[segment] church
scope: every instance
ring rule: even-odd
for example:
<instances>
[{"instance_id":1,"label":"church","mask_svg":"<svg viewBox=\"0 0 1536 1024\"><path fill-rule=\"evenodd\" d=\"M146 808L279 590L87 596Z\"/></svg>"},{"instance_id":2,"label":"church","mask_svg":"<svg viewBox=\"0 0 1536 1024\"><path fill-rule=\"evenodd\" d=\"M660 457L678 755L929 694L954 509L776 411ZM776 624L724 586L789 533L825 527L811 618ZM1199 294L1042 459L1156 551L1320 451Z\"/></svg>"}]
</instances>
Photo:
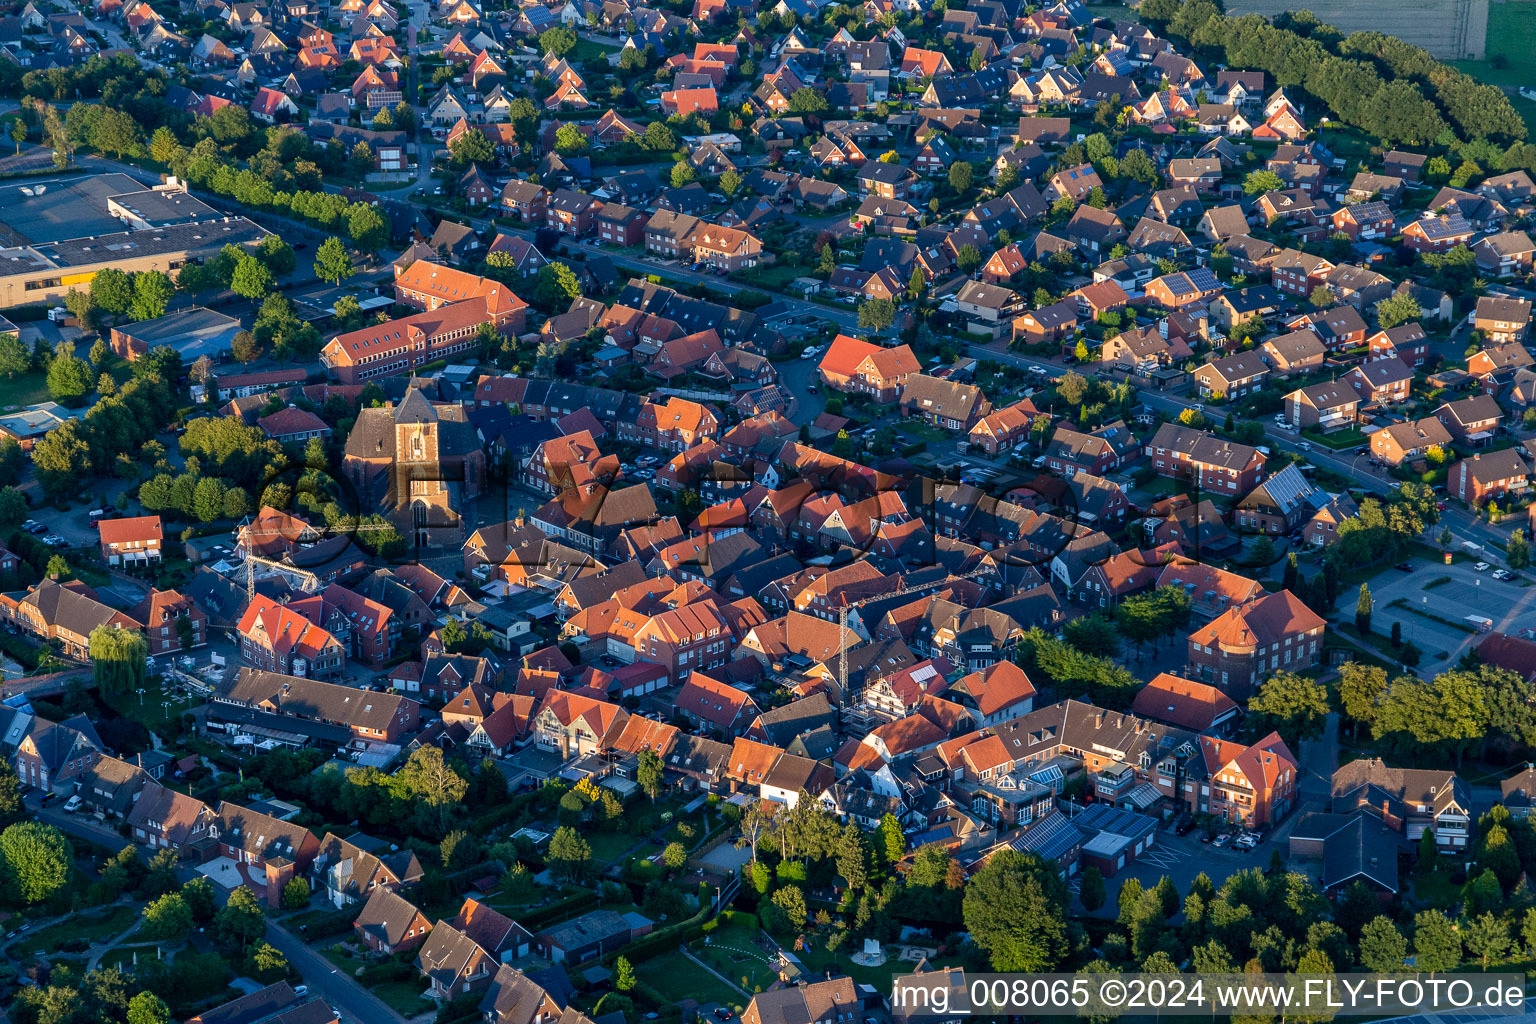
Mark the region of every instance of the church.
<instances>
[{"instance_id":1,"label":"church","mask_svg":"<svg viewBox=\"0 0 1536 1024\"><path fill-rule=\"evenodd\" d=\"M342 471L359 495L361 508L387 516L416 547L458 547L466 537L462 519L467 504L484 495L487 482L486 460L477 435L461 405L435 405L413 386L398 403L360 410L356 424L348 437Z\"/></svg>"}]
</instances>

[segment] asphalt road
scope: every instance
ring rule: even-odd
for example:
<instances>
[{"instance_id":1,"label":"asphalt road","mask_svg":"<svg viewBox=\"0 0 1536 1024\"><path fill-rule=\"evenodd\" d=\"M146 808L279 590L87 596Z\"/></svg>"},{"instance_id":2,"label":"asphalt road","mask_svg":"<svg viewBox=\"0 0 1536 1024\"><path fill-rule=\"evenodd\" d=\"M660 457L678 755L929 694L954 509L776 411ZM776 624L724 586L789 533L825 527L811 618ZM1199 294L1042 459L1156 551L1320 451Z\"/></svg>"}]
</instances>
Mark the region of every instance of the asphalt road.
<instances>
[{"instance_id":1,"label":"asphalt road","mask_svg":"<svg viewBox=\"0 0 1536 1024\"><path fill-rule=\"evenodd\" d=\"M282 952L300 973L312 996L318 996L341 1012L342 1020L359 1024L405 1024L406 1019L369 992L355 979L339 970L290 931L268 918L265 940ZM115 851L129 844L115 829L99 824L89 815L64 813L59 807L38 808L29 803L36 818L69 834L99 844ZM183 882L196 875L189 867L178 872ZM227 899L227 893L219 892L220 901Z\"/></svg>"}]
</instances>

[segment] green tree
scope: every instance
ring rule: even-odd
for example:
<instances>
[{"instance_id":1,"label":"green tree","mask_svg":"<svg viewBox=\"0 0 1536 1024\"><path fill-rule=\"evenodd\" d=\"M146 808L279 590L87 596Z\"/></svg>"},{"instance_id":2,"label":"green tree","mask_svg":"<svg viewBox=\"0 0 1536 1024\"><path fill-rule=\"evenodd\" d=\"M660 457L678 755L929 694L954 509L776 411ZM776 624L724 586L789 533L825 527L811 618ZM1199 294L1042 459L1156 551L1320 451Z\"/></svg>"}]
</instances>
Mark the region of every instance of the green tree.
<instances>
[{"instance_id":1,"label":"green tree","mask_svg":"<svg viewBox=\"0 0 1536 1024\"><path fill-rule=\"evenodd\" d=\"M960 247L956 255L957 265L962 273L969 275L982 265L983 261L982 255L975 245L967 243Z\"/></svg>"},{"instance_id":2,"label":"green tree","mask_svg":"<svg viewBox=\"0 0 1536 1024\"><path fill-rule=\"evenodd\" d=\"M19 779L14 769L8 762L0 761L0 831L25 818L26 813L21 792Z\"/></svg>"},{"instance_id":3,"label":"green tree","mask_svg":"<svg viewBox=\"0 0 1536 1024\"><path fill-rule=\"evenodd\" d=\"M733 198L744 184L744 180L738 171L729 168L719 177L718 184L720 189L727 196Z\"/></svg>"},{"instance_id":4,"label":"green tree","mask_svg":"<svg viewBox=\"0 0 1536 1024\"><path fill-rule=\"evenodd\" d=\"M261 357L264 350L261 344L252 332L243 330L237 332L231 340L231 355L234 360L243 364L248 364Z\"/></svg>"},{"instance_id":5,"label":"green tree","mask_svg":"<svg viewBox=\"0 0 1536 1024\"><path fill-rule=\"evenodd\" d=\"M1261 733L1275 729L1293 748L1301 738L1314 738L1320 735L1330 707L1326 688L1314 680L1291 672L1281 671L1270 677L1250 699L1248 710L1255 729Z\"/></svg>"},{"instance_id":6,"label":"green tree","mask_svg":"<svg viewBox=\"0 0 1536 1024\"><path fill-rule=\"evenodd\" d=\"M89 635L89 650L95 683L103 694L119 696L132 693L145 686L147 676L146 667L148 645L142 633L102 625L94 628Z\"/></svg>"},{"instance_id":7,"label":"green tree","mask_svg":"<svg viewBox=\"0 0 1536 1024\"><path fill-rule=\"evenodd\" d=\"M133 278L129 274L114 268L107 268L98 272L91 280L89 292L94 305L112 314L119 315L127 313L134 303L135 287Z\"/></svg>"},{"instance_id":8,"label":"green tree","mask_svg":"<svg viewBox=\"0 0 1536 1024\"><path fill-rule=\"evenodd\" d=\"M793 114L818 113L828 110L828 103L822 91L803 86L792 93L789 100L789 111Z\"/></svg>"},{"instance_id":9,"label":"green tree","mask_svg":"<svg viewBox=\"0 0 1536 1024\"><path fill-rule=\"evenodd\" d=\"M1396 294L1376 302L1375 308L1379 325L1383 330L1420 319L1422 311L1418 301L1410 294L1405 292Z\"/></svg>"},{"instance_id":10,"label":"green tree","mask_svg":"<svg viewBox=\"0 0 1536 1024\"><path fill-rule=\"evenodd\" d=\"M575 299L581 296L580 284L573 271L563 262L553 261L540 268L535 280L534 299L542 307L549 310L564 310Z\"/></svg>"},{"instance_id":11,"label":"green tree","mask_svg":"<svg viewBox=\"0 0 1536 1024\"><path fill-rule=\"evenodd\" d=\"M1278 174L1270 170L1262 169L1250 172L1245 178L1243 184L1244 192L1250 196L1256 196L1268 192L1286 189L1286 184Z\"/></svg>"},{"instance_id":12,"label":"green tree","mask_svg":"<svg viewBox=\"0 0 1536 1024\"><path fill-rule=\"evenodd\" d=\"M1373 602L1370 590L1367 583L1362 582L1359 589L1355 617L1356 628L1362 636L1370 633L1370 629L1373 609Z\"/></svg>"},{"instance_id":13,"label":"green tree","mask_svg":"<svg viewBox=\"0 0 1536 1024\"><path fill-rule=\"evenodd\" d=\"M804 928L807 918L807 907L802 889L796 885L786 885L776 890L771 899L772 906L780 916L788 931L797 932Z\"/></svg>"},{"instance_id":14,"label":"green tree","mask_svg":"<svg viewBox=\"0 0 1536 1024\"><path fill-rule=\"evenodd\" d=\"M1326 284L1320 284L1313 289L1308 298L1309 303L1315 308L1322 309L1333 305L1335 301L1334 293Z\"/></svg>"},{"instance_id":15,"label":"green tree","mask_svg":"<svg viewBox=\"0 0 1536 1024\"><path fill-rule=\"evenodd\" d=\"M13 378L15 374L29 372L32 364L31 353L20 340L17 332L7 332L0 335L0 371L5 372L8 378Z\"/></svg>"},{"instance_id":16,"label":"green tree","mask_svg":"<svg viewBox=\"0 0 1536 1024\"><path fill-rule=\"evenodd\" d=\"M235 268L231 281L231 289L236 293L248 299L255 300L271 293L273 281L271 272L263 262L248 254L242 256Z\"/></svg>"},{"instance_id":17,"label":"green tree","mask_svg":"<svg viewBox=\"0 0 1536 1024\"><path fill-rule=\"evenodd\" d=\"M294 877L282 888L281 899L282 906L286 909L298 909L308 905L311 897L311 889L308 881L301 877Z\"/></svg>"},{"instance_id":18,"label":"green tree","mask_svg":"<svg viewBox=\"0 0 1536 1024\"><path fill-rule=\"evenodd\" d=\"M70 878L72 854L68 841L58 828L38 822L24 821L10 825L0 833L0 879L4 884L4 892L15 904L30 905L45 902L62 892Z\"/></svg>"},{"instance_id":19,"label":"green tree","mask_svg":"<svg viewBox=\"0 0 1536 1024\"><path fill-rule=\"evenodd\" d=\"M142 911L142 922L139 932L146 940L176 943L184 940L191 932L193 925L192 913L182 896L177 893L168 893L146 904Z\"/></svg>"},{"instance_id":20,"label":"green tree","mask_svg":"<svg viewBox=\"0 0 1536 1024\"><path fill-rule=\"evenodd\" d=\"M636 771L636 782L653 802L662 787L664 780L664 762L654 751L646 750L639 755Z\"/></svg>"},{"instance_id":21,"label":"green tree","mask_svg":"<svg viewBox=\"0 0 1536 1024\"><path fill-rule=\"evenodd\" d=\"M667 868L674 871L682 867L687 859L687 851L681 842L672 842L667 844L662 853L663 863Z\"/></svg>"},{"instance_id":22,"label":"green tree","mask_svg":"<svg viewBox=\"0 0 1536 1024\"><path fill-rule=\"evenodd\" d=\"M265 931L266 921L260 902L249 887L241 885L231 893L226 905L216 915L214 923L214 933L221 944L230 949L243 951L257 941Z\"/></svg>"},{"instance_id":23,"label":"green tree","mask_svg":"<svg viewBox=\"0 0 1536 1024\"><path fill-rule=\"evenodd\" d=\"M134 996L129 1002L126 1017L126 1024L170 1024L171 1014L168 1006L158 995L146 990Z\"/></svg>"},{"instance_id":24,"label":"green tree","mask_svg":"<svg viewBox=\"0 0 1536 1024\"><path fill-rule=\"evenodd\" d=\"M886 330L894 323L896 312L895 304L889 299L879 298L870 298L859 305L858 312L859 327L880 331Z\"/></svg>"},{"instance_id":25,"label":"green tree","mask_svg":"<svg viewBox=\"0 0 1536 1024\"><path fill-rule=\"evenodd\" d=\"M1506 561L1511 569L1521 570L1531 566L1531 549L1530 544L1523 529L1515 528L1506 546Z\"/></svg>"},{"instance_id":26,"label":"green tree","mask_svg":"<svg viewBox=\"0 0 1536 1024\"><path fill-rule=\"evenodd\" d=\"M1065 885L1055 867L1038 858L1005 848L991 857L966 886L963 901L964 923L977 945L987 952L994 971L1040 972L1054 970L1064 959L1068 950Z\"/></svg>"},{"instance_id":27,"label":"green tree","mask_svg":"<svg viewBox=\"0 0 1536 1024\"><path fill-rule=\"evenodd\" d=\"M313 268L317 277L338 286L341 280L351 277L355 271L351 255L340 238L331 235L316 250Z\"/></svg>"},{"instance_id":28,"label":"green tree","mask_svg":"<svg viewBox=\"0 0 1536 1024\"><path fill-rule=\"evenodd\" d=\"M1463 923L1464 941L1468 952L1479 961L1483 969L1487 969L1490 963L1502 960L1510 945L1510 937L1507 922L1490 912L1485 912L1473 919Z\"/></svg>"},{"instance_id":29,"label":"green tree","mask_svg":"<svg viewBox=\"0 0 1536 1024\"><path fill-rule=\"evenodd\" d=\"M589 144L587 137L579 128L572 124L563 124L556 130L556 148L558 152L569 155L581 152L587 149Z\"/></svg>"},{"instance_id":30,"label":"green tree","mask_svg":"<svg viewBox=\"0 0 1536 1024\"><path fill-rule=\"evenodd\" d=\"M46 381L50 395L54 400L68 404L82 398L90 392L92 387L91 367L88 362L74 355L74 344L64 340L57 346L55 356L48 366Z\"/></svg>"},{"instance_id":31,"label":"green tree","mask_svg":"<svg viewBox=\"0 0 1536 1024\"><path fill-rule=\"evenodd\" d=\"M614 961L614 988L621 992L628 992L635 988L637 980L634 970L629 960L621 955Z\"/></svg>"},{"instance_id":32,"label":"green tree","mask_svg":"<svg viewBox=\"0 0 1536 1024\"><path fill-rule=\"evenodd\" d=\"M541 52L554 54L558 57L563 57L576 47L578 40L574 31L564 26L555 26L546 30L539 35L538 40Z\"/></svg>"},{"instance_id":33,"label":"green tree","mask_svg":"<svg viewBox=\"0 0 1536 1024\"><path fill-rule=\"evenodd\" d=\"M560 874L571 880L579 879L585 874L591 859L591 847L570 825L561 825L552 836L548 850L548 856Z\"/></svg>"},{"instance_id":34,"label":"green tree","mask_svg":"<svg viewBox=\"0 0 1536 1024\"><path fill-rule=\"evenodd\" d=\"M1460 965L1462 943L1454 924L1445 914L1437 910L1425 910L1415 916L1414 948L1416 969L1432 974L1451 970Z\"/></svg>"},{"instance_id":35,"label":"green tree","mask_svg":"<svg viewBox=\"0 0 1536 1024\"><path fill-rule=\"evenodd\" d=\"M971 164L965 161L956 160L950 167L948 171L948 181L952 189L959 195L963 195L971 189L973 183L974 173Z\"/></svg>"},{"instance_id":36,"label":"green tree","mask_svg":"<svg viewBox=\"0 0 1536 1024\"><path fill-rule=\"evenodd\" d=\"M896 816L888 812L882 818L876 829L876 838L875 849L883 858L885 864L893 865L901 861L906 852L906 837Z\"/></svg>"},{"instance_id":37,"label":"green tree","mask_svg":"<svg viewBox=\"0 0 1536 1024\"><path fill-rule=\"evenodd\" d=\"M174 292L174 287L168 276L158 271L143 271L133 275L133 297L130 311L135 320L142 321L155 319L164 315L168 303Z\"/></svg>"},{"instance_id":38,"label":"green tree","mask_svg":"<svg viewBox=\"0 0 1536 1024\"><path fill-rule=\"evenodd\" d=\"M674 163L670 171L670 181L673 188L682 188L694 182L697 176L692 166L686 161L679 161Z\"/></svg>"},{"instance_id":39,"label":"green tree","mask_svg":"<svg viewBox=\"0 0 1536 1024\"><path fill-rule=\"evenodd\" d=\"M1106 889L1103 875L1097 867L1090 866L1084 870L1081 879L1079 897L1085 910L1091 913L1103 906L1106 898Z\"/></svg>"},{"instance_id":40,"label":"green tree","mask_svg":"<svg viewBox=\"0 0 1536 1024\"><path fill-rule=\"evenodd\" d=\"M194 922L205 923L211 921L217 913L218 907L212 884L206 876L199 876L189 880L180 887L180 894L193 915Z\"/></svg>"}]
</instances>

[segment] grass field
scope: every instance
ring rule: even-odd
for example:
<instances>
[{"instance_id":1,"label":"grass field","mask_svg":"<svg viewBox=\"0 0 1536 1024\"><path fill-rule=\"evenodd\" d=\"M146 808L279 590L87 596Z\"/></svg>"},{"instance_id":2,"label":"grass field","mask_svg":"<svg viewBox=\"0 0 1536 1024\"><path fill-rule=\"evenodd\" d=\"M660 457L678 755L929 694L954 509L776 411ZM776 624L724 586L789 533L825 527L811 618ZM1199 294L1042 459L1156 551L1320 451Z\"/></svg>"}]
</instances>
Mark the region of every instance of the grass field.
<instances>
[{"instance_id":1,"label":"grass field","mask_svg":"<svg viewBox=\"0 0 1536 1024\"><path fill-rule=\"evenodd\" d=\"M7 378L0 377L0 411L26 406L49 400L49 395L43 373L34 371Z\"/></svg>"},{"instance_id":2,"label":"grass field","mask_svg":"<svg viewBox=\"0 0 1536 1024\"><path fill-rule=\"evenodd\" d=\"M766 990L778 977L777 972L770 963L768 955L757 942L762 937L757 929L726 924L709 935L690 944L691 951L723 975L750 992Z\"/></svg>"},{"instance_id":3,"label":"grass field","mask_svg":"<svg viewBox=\"0 0 1536 1024\"><path fill-rule=\"evenodd\" d=\"M1451 65L1483 82L1512 88L1536 85L1536 0L1496 0L1490 4L1487 41L1486 58L1480 61L1450 61ZM1536 136L1536 104L1517 95L1510 95L1512 103L1525 120L1532 133ZM1495 58L1502 58L1503 67L1495 67Z\"/></svg>"},{"instance_id":4,"label":"grass field","mask_svg":"<svg viewBox=\"0 0 1536 1024\"><path fill-rule=\"evenodd\" d=\"M701 1003L716 1002L740 1009L745 1001L741 994L701 969L680 952L674 951L657 956L636 965L637 974L649 983L665 998L674 1002L684 999L694 999Z\"/></svg>"},{"instance_id":5,"label":"grass field","mask_svg":"<svg viewBox=\"0 0 1536 1024\"><path fill-rule=\"evenodd\" d=\"M403 1017L410 1018L435 1009L436 1004L422 995L425 988L425 979L402 982L387 982L368 986L371 992Z\"/></svg>"},{"instance_id":6,"label":"grass field","mask_svg":"<svg viewBox=\"0 0 1536 1024\"><path fill-rule=\"evenodd\" d=\"M19 937L11 946L13 958L18 955L29 955L38 951L55 952L60 945L73 939L83 939L93 942L112 937L124 931L139 918L137 908L130 906L117 906L104 913L82 914L33 933Z\"/></svg>"}]
</instances>

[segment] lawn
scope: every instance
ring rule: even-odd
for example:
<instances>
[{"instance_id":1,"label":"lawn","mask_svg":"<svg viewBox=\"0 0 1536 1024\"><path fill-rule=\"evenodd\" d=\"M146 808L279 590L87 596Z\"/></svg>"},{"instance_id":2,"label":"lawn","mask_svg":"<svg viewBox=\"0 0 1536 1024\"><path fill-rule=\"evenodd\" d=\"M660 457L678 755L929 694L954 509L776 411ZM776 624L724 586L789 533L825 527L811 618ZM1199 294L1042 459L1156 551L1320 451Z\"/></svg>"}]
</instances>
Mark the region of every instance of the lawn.
<instances>
[{"instance_id":1,"label":"lawn","mask_svg":"<svg viewBox=\"0 0 1536 1024\"><path fill-rule=\"evenodd\" d=\"M694 999L701 1003L716 1002L731 1006L739 1010L745 1001L742 995L699 967L680 952L665 953L635 965L637 976L655 988L665 999L675 1002L685 999Z\"/></svg>"},{"instance_id":2,"label":"lawn","mask_svg":"<svg viewBox=\"0 0 1536 1024\"><path fill-rule=\"evenodd\" d=\"M606 865L611 863L640 841L640 837L623 832L612 832L601 831L585 833L585 837L591 848L593 862Z\"/></svg>"},{"instance_id":3,"label":"lawn","mask_svg":"<svg viewBox=\"0 0 1536 1024\"><path fill-rule=\"evenodd\" d=\"M1451 882L1449 870L1438 869L1427 874L1416 873L1413 877L1411 891L1413 900L1421 906L1445 908L1453 906L1460 897L1460 887Z\"/></svg>"},{"instance_id":4,"label":"lawn","mask_svg":"<svg viewBox=\"0 0 1536 1024\"><path fill-rule=\"evenodd\" d=\"M1506 0L1489 5L1487 58L1480 61L1448 61L1451 65L1482 82L1513 88L1536 84L1536 0ZM1513 94L1510 100L1536 133L1536 104ZM1502 67L1495 67L1494 58L1501 58Z\"/></svg>"},{"instance_id":5,"label":"lawn","mask_svg":"<svg viewBox=\"0 0 1536 1024\"><path fill-rule=\"evenodd\" d=\"M117 946L104 955L99 963L102 968L115 966L126 973L132 973L137 963L143 963L160 957L163 953L168 954L165 944L141 944Z\"/></svg>"},{"instance_id":6,"label":"lawn","mask_svg":"<svg viewBox=\"0 0 1536 1024\"><path fill-rule=\"evenodd\" d=\"M769 955L760 945L761 935L758 929L734 925L724 925L709 935L690 944L690 949L695 955L709 963L715 970L750 992L766 990L778 977L777 971L771 961Z\"/></svg>"},{"instance_id":7,"label":"lawn","mask_svg":"<svg viewBox=\"0 0 1536 1024\"><path fill-rule=\"evenodd\" d=\"M409 1019L420 1014L435 1010L436 1004L422 995L425 988L425 979L400 982L385 982L369 986L369 991L401 1015Z\"/></svg>"},{"instance_id":8,"label":"lawn","mask_svg":"<svg viewBox=\"0 0 1536 1024\"><path fill-rule=\"evenodd\" d=\"M34 371L12 377L0 379L0 409L5 411L46 401L50 398L43 373Z\"/></svg>"},{"instance_id":9,"label":"lawn","mask_svg":"<svg viewBox=\"0 0 1536 1024\"><path fill-rule=\"evenodd\" d=\"M829 971L849 975L857 983L868 984L882 992L891 991L893 977L910 973L914 964L897 960L893 957L887 959L886 963L877 967L867 967L854 963L848 954L850 950L856 951L858 947L848 942L835 954L826 952L822 939L818 936L815 940L808 938L808 948L796 954L811 975L820 976Z\"/></svg>"},{"instance_id":10,"label":"lawn","mask_svg":"<svg viewBox=\"0 0 1536 1024\"><path fill-rule=\"evenodd\" d=\"M103 696L103 701L120 716L137 721L152 730L159 728L202 701L178 695L171 689L150 685L142 695L136 693L110 697Z\"/></svg>"},{"instance_id":11,"label":"lawn","mask_svg":"<svg viewBox=\"0 0 1536 1024\"><path fill-rule=\"evenodd\" d=\"M1340 450L1358 447L1368 442L1366 438L1357 428L1350 428L1324 433L1318 429L1309 427L1302 431L1304 437L1308 440L1334 450Z\"/></svg>"},{"instance_id":12,"label":"lawn","mask_svg":"<svg viewBox=\"0 0 1536 1024\"><path fill-rule=\"evenodd\" d=\"M140 916L136 907L124 905L114 907L104 913L82 914L30 934L19 937L12 945L14 958L17 953L28 955L38 951L56 952L62 944L74 939L84 939L92 942L108 938L126 931Z\"/></svg>"},{"instance_id":13,"label":"lawn","mask_svg":"<svg viewBox=\"0 0 1536 1024\"><path fill-rule=\"evenodd\" d=\"M611 54L617 52L617 47L601 45L584 38L578 38L576 45L567 56L572 63L606 59Z\"/></svg>"}]
</instances>

